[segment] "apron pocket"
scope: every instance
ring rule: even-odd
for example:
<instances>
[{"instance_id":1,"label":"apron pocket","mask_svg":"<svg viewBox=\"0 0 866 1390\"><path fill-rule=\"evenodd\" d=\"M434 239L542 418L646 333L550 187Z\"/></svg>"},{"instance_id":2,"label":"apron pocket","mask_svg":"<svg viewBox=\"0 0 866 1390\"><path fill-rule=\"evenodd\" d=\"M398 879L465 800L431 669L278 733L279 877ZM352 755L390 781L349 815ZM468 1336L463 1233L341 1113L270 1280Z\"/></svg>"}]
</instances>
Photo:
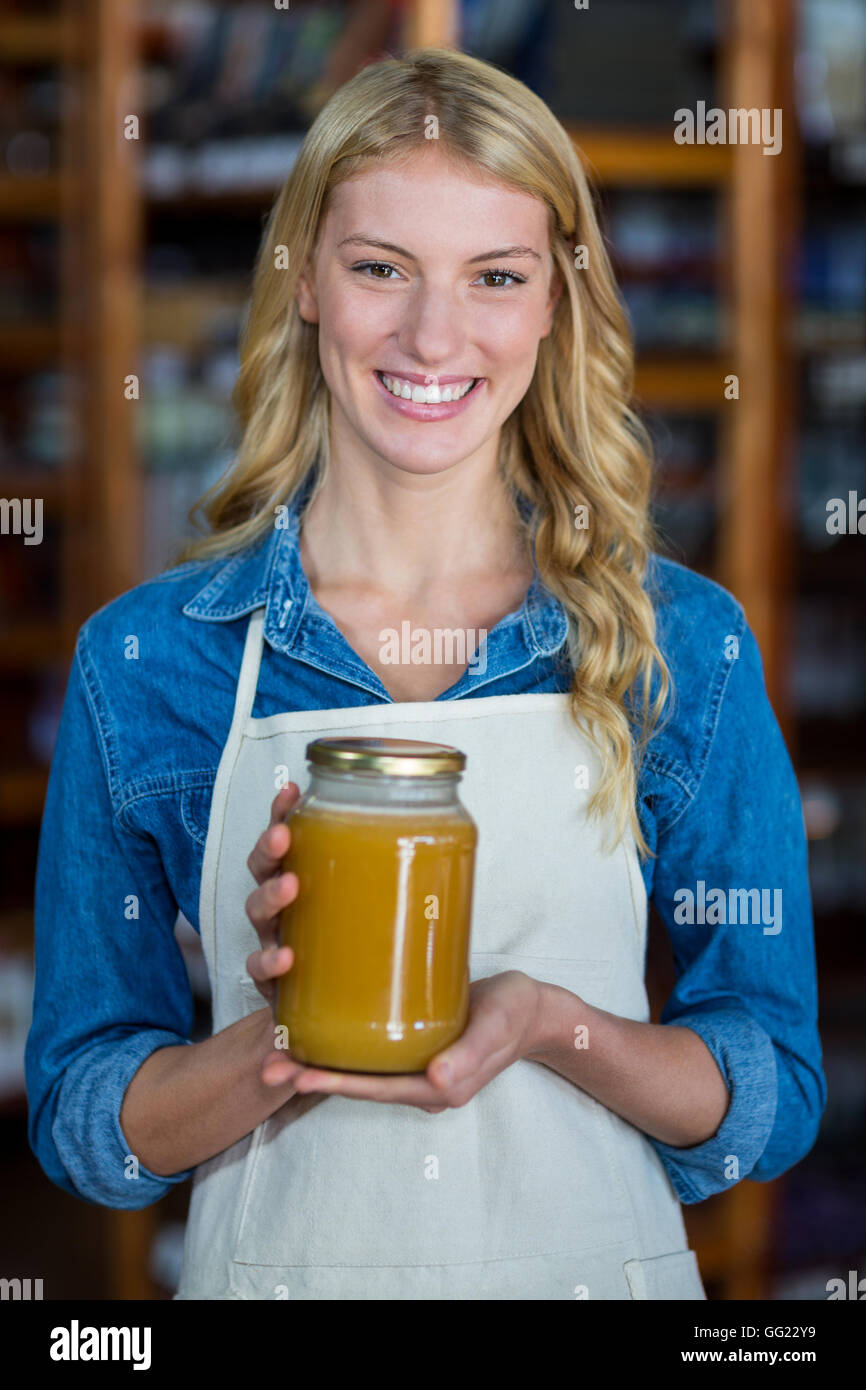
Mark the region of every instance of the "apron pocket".
<instances>
[{"instance_id":1,"label":"apron pocket","mask_svg":"<svg viewBox=\"0 0 866 1390\"><path fill-rule=\"evenodd\" d=\"M632 1300L706 1300L695 1252L689 1249L644 1260L628 1260L623 1267Z\"/></svg>"},{"instance_id":2,"label":"apron pocket","mask_svg":"<svg viewBox=\"0 0 866 1390\"><path fill-rule=\"evenodd\" d=\"M606 1108L554 1071L533 1062L519 1061L494 1078L466 1106L431 1115L417 1108L320 1095L291 1100L257 1130L245 1166L233 1260L239 1264L270 1267L394 1267L463 1264L596 1250L636 1239L633 1214L617 1157L617 1142ZM472 979L514 968L563 986L601 1006L612 963L481 953L471 956Z\"/></svg>"},{"instance_id":3,"label":"apron pocket","mask_svg":"<svg viewBox=\"0 0 866 1390\"><path fill-rule=\"evenodd\" d=\"M540 981L564 987L595 1007L606 1008L612 964L609 959L588 959L545 957L522 954L473 952L470 956L470 976L472 980L516 969Z\"/></svg>"}]
</instances>

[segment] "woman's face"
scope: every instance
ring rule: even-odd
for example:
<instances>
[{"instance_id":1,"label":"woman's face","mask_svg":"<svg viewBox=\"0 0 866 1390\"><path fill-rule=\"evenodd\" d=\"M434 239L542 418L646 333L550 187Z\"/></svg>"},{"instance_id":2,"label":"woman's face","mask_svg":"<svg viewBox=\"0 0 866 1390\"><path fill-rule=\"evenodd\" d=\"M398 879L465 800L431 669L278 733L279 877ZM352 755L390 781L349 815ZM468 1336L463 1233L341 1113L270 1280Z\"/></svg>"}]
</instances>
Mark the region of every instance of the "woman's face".
<instances>
[{"instance_id":1,"label":"woman's face","mask_svg":"<svg viewBox=\"0 0 866 1390\"><path fill-rule=\"evenodd\" d=\"M403 471L421 475L442 472L468 459L495 461L500 428L525 394L533 376L539 342L550 330L556 295L545 205L537 198L464 171L432 142L406 159L367 170L336 188L324 221L312 271L300 279L296 296L303 319L319 324L319 351L323 375L331 394L331 449L352 457L360 450Z\"/></svg>"}]
</instances>

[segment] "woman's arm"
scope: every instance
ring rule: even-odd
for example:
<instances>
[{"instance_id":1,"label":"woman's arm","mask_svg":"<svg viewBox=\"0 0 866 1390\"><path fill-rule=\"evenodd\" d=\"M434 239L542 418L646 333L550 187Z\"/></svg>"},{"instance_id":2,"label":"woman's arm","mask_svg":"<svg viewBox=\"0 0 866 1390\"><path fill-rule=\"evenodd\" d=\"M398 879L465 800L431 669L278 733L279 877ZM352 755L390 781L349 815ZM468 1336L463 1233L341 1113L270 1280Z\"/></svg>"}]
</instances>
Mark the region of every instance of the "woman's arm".
<instances>
[{"instance_id":1,"label":"woman's arm","mask_svg":"<svg viewBox=\"0 0 866 1390\"><path fill-rule=\"evenodd\" d=\"M730 1096L721 1072L703 1040L687 1027L672 1027L628 1020L587 1004L565 988L539 982L538 1041L525 1056L556 1071L642 1131L674 1147L699 1144L716 1133L728 1108Z\"/></svg>"},{"instance_id":2,"label":"woman's arm","mask_svg":"<svg viewBox=\"0 0 866 1390\"><path fill-rule=\"evenodd\" d=\"M204 1043L189 1043L194 1005L186 969L174 932L177 909L156 843L132 830L117 811L126 793L115 781L120 763L112 717L93 657L89 620L80 633L67 685L41 826L35 902L35 981L33 1017L25 1054L30 1144L49 1178L74 1196L109 1207L135 1209L150 1205L191 1174L192 1166L250 1130L293 1092L283 1075L278 1089L256 1083L273 1034L265 1038L267 1009L259 1011ZM252 1060L259 1037L258 1070Z\"/></svg>"},{"instance_id":3,"label":"woman's arm","mask_svg":"<svg viewBox=\"0 0 866 1390\"><path fill-rule=\"evenodd\" d=\"M702 653L715 664L709 696L700 713L700 740L706 749L685 796L673 808L657 777L652 789L659 816L652 898L671 939L678 979L661 1015L661 1025L692 1029L703 1039L725 1077L732 1102L717 1134L685 1151L651 1139L682 1201L697 1202L747 1176L763 1182L781 1175L813 1146L826 1100L818 1022L817 977L806 835L796 775L766 690L759 647L741 611L695 622L694 635L681 649L680 687L687 691L687 665L699 666Z\"/></svg>"},{"instance_id":4,"label":"woman's arm","mask_svg":"<svg viewBox=\"0 0 866 1390\"><path fill-rule=\"evenodd\" d=\"M541 1045L529 1054L572 1080L649 1135L681 1200L696 1203L747 1176L767 1181L790 1168L813 1145L826 1097L817 1022L817 983L805 830L796 776L765 688L759 648L741 610L729 601L730 612L694 624L713 672L706 709L701 703L697 723L706 751L693 772L674 764L677 748L661 760L679 788L690 788L673 811L660 777L650 787L659 814L652 897L671 938L678 980L657 1025L621 1019L581 1003L567 991L544 984L539 1023ZM689 703L689 669L701 666L684 637L679 646L683 704ZM588 1029L587 1050L575 1049L574 1028L585 1022Z\"/></svg>"},{"instance_id":5,"label":"woman's arm","mask_svg":"<svg viewBox=\"0 0 866 1390\"><path fill-rule=\"evenodd\" d=\"M195 1166L222 1151L253 1130L295 1093L291 1080L274 1087L262 1081L262 1062L273 1048L274 1028L271 1007L263 1007L204 1041L192 1045L163 1048L152 1053L135 1074L124 1096L120 1121L132 1152L155 1175L169 1175Z\"/></svg>"},{"instance_id":6,"label":"woman's arm","mask_svg":"<svg viewBox=\"0 0 866 1390\"><path fill-rule=\"evenodd\" d=\"M250 895L247 905L265 948L252 954L247 965L267 1005L202 1042L188 1047L168 1047L152 1054L132 1080L123 1101L121 1124L133 1148L153 1173L166 1174L197 1165L233 1144L270 1116L296 1092L295 1081L308 1069L275 1047L273 1010L274 980L292 966L293 952L277 945L280 909L296 897L297 876L280 872L290 836L286 818L299 795L298 785L292 782L273 798L270 821L250 853L247 864L260 886Z\"/></svg>"},{"instance_id":7,"label":"woman's arm","mask_svg":"<svg viewBox=\"0 0 866 1390\"><path fill-rule=\"evenodd\" d=\"M765 688L759 648L740 608L721 589L696 592L702 606L692 631L679 631L671 648L686 715L661 759L679 792L675 805L658 776L649 789L658 814L652 896L671 938L678 979L658 1025L619 1018L584 1003L566 990L544 983L539 1014L540 1042L528 1055L566 1076L651 1137L683 1201L697 1201L749 1174L768 1179L789 1167L812 1145L826 1096L817 1026L816 972L805 832L796 777ZM587 1025L586 1048L575 1047L575 1028ZM696 760L691 768L671 765L689 751ZM705 684L695 684L695 671L707 671Z\"/></svg>"}]
</instances>

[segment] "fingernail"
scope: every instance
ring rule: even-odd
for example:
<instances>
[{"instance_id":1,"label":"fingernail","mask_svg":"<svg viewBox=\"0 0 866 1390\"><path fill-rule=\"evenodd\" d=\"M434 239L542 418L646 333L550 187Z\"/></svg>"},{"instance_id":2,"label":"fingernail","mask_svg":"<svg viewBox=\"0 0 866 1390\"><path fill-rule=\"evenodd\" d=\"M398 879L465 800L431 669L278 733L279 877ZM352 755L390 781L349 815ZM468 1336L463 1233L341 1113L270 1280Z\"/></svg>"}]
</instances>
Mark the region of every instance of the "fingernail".
<instances>
[{"instance_id":1,"label":"fingernail","mask_svg":"<svg viewBox=\"0 0 866 1390\"><path fill-rule=\"evenodd\" d=\"M451 1064L447 1062L440 1063L438 1071L440 1080L445 1084L449 1084L453 1078L453 1068Z\"/></svg>"}]
</instances>

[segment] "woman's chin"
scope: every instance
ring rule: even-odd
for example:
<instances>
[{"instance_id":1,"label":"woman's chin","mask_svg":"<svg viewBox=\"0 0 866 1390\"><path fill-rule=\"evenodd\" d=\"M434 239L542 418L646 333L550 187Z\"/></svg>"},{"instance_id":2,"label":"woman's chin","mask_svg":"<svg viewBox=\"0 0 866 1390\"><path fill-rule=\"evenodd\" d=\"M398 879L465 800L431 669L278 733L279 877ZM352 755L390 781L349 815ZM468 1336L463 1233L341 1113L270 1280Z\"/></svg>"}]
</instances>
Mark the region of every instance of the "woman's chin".
<instances>
[{"instance_id":1,"label":"woman's chin","mask_svg":"<svg viewBox=\"0 0 866 1390\"><path fill-rule=\"evenodd\" d=\"M463 449L433 456L426 452L421 455L414 455L410 452L395 454L392 448L382 455L394 467L406 473L418 476L431 476L448 472L469 457L468 453Z\"/></svg>"},{"instance_id":2,"label":"woman's chin","mask_svg":"<svg viewBox=\"0 0 866 1390\"><path fill-rule=\"evenodd\" d=\"M396 468L417 475L428 475L447 472L483 449L485 438L456 437L445 440L419 439L414 431L382 436L368 436L367 442L378 455Z\"/></svg>"}]
</instances>

